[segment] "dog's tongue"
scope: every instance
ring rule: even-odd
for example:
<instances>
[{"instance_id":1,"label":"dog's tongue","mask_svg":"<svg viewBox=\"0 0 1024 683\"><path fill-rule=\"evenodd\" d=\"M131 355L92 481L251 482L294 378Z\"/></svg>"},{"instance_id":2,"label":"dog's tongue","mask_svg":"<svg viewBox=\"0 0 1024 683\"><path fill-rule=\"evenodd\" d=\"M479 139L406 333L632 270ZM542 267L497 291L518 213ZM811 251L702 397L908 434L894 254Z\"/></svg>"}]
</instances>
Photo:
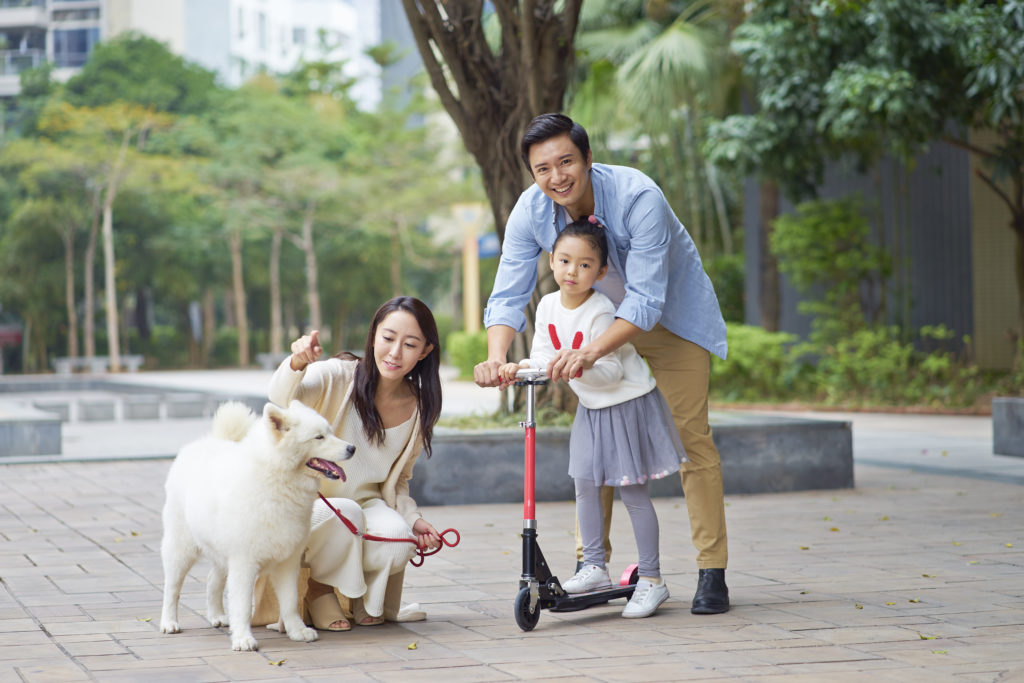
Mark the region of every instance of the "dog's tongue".
<instances>
[{"instance_id":1,"label":"dog's tongue","mask_svg":"<svg viewBox=\"0 0 1024 683\"><path fill-rule=\"evenodd\" d=\"M333 462L318 458L312 458L307 461L306 466L321 473L327 478L337 480L346 481L346 476L343 469Z\"/></svg>"}]
</instances>

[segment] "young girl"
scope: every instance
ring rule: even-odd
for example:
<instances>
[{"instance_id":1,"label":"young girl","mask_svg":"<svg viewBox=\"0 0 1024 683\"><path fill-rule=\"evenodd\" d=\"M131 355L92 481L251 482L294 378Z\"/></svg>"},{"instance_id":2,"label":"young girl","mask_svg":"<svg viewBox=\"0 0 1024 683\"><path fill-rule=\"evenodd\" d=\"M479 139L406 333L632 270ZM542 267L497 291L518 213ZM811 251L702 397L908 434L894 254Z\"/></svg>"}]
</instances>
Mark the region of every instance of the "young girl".
<instances>
[{"instance_id":1,"label":"young girl","mask_svg":"<svg viewBox=\"0 0 1024 683\"><path fill-rule=\"evenodd\" d=\"M630 343L599 360L569 384L580 400L571 434L569 473L575 481L578 520L584 547L583 567L561 586L569 593L581 593L611 587L602 543L603 517L599 493L602 485L618 486L632 523L639 553L639 578L634 594L621 614L628 618L648 617L670 596L659 567L659 526L646 483L678 471L685 454L667 406L647 366ZM559 349L581 347L602 334L614 321L615 307L608 298L591 287L607 273L608 247L603 228L594 216L568 224L553 243L550 264L560 290L543 297L537 308L536 330L529 359L503 365L498 372L504 382L513 382L517 370L524 367L547 368Z\"/></svg>"}]
</instances>

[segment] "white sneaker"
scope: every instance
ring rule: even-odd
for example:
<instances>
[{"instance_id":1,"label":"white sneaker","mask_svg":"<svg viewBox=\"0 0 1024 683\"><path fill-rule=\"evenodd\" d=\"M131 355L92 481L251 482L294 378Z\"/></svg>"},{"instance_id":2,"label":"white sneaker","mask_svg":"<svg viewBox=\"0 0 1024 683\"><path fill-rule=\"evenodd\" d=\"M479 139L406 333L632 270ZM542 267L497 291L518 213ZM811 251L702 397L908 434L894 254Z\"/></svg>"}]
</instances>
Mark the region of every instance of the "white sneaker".
<instances>
[{"instance_id":1,"label":"white sneaker","mask_svg":"<svg viewBox=\"0 0 1024 683\"><path fill-rule=\"evenodd\" d=\"M595 565L585 565L571 578L566 581L561 587L569 594L583 593L612 587L610 578L606 569Z\"/></svg>"},{"instance_id":2,"label":"white sneaker","mask_svg":"<svg viewBox=\"0 0 1024 683\"><path fill-rule=\"evenodd\" d=\"M655 584L647 580L641 579L637 583L633 594L622 612L622 616L626 618L641 618L650 616L669 596L669 592L664 582Z\"/></svg>"}]
</instances>

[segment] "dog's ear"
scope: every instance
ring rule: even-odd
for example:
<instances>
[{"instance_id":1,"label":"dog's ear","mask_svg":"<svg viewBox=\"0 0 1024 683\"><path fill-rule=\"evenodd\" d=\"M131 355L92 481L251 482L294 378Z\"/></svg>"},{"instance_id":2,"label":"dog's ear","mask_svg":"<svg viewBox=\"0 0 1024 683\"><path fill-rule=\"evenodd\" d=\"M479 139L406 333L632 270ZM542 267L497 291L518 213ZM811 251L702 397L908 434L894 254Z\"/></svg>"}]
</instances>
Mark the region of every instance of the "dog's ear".
<instances>
[{"instance_id":1,"label":"dog's ear","mask_svg":"<svg viewBox=\"0 0 1024 683\"><path fill-rule=\"evenodd\" d=\"M282 437L283 433L288 431L290 424L283 409L273 403L269 402L264 406L264 416L267 420L270 426L272 434L278 439Z\"/></svg>"}]
</instances>

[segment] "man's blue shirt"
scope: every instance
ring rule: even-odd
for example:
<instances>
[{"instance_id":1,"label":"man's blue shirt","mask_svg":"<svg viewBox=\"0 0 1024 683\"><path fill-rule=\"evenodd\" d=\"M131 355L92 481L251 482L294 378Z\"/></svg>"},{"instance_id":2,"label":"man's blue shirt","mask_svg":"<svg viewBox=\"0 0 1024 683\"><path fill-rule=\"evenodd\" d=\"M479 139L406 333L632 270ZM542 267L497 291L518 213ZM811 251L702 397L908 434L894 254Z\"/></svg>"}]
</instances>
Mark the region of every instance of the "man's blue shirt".
<instances>
[{"instance_id":1,"label":"man's blue shirt","mask_svg":"<svg viewBox=\"0 0 1024 683\"><path fill-rule=\"evenodd\" d=\"M672 210L659 187L643 173L633 168L594 163L590 171L590 181L594 191L595 215L606 228L609 239L609 259L625 280L625 294L616 311L617 316L647 331L660 323L671 332L700 346L724 359L727 353L726 328L715 292L692 239ZM508 219L495 283L484 314L485 327L501 324L522 332L526 322L524 311L536 283L538 257L542 251L550 252L558 233L564 228L566 213L535 184L522 193Z\"/></svg>"}]
</instances>

